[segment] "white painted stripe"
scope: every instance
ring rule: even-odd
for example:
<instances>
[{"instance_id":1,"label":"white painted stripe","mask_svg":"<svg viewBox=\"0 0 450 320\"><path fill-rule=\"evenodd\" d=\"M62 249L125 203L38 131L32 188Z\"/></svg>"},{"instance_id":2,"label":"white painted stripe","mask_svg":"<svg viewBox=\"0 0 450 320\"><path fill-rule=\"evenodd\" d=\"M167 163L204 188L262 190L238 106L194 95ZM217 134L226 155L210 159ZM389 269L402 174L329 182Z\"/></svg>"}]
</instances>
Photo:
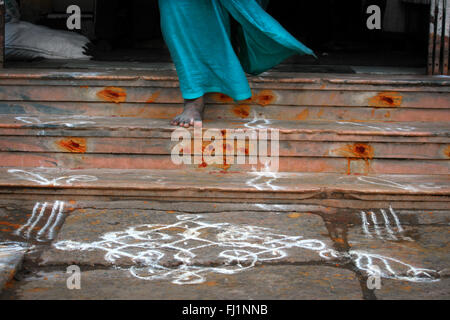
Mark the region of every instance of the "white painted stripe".
<instances>
[{"instance_id":1,"label":"white painted stripe","mask_svg":"<svg viewBox=\"0 0 450 320\"><path fill-rule=\"evenodd\" d=\"M48 204L49 203L45 202L42 207L39 215L36 219L34 223L29 227L27 233L25 234L27 238L29 238L31 233L38 223L43 216L45 212L46 208Z\"/></svg>"},{"instance_id":2,"label":"white painted stripe","mask_svg":"<svg viewBox=\"0 0 450 320\"><path fill-rule=\"evenodd\" d=\"M404 232L404 230L397 215L391 205L389 208L392 215L393 216L396 223L397 227L399 233Z\"/></svg>"},{"instance_id":3,"label":"white painted stripe","mask_svg":"<svg viewBox=\"0 0 450 320\"><path fill-rule=\"evenodd\" d=\"M56 215L56 213L60 205L60 201L56 201L53 206L51 214L47 222L44 226L38 233L38 238L42 236L44 234L51 224Z\"/></svg>"},{"instance_id":4,"label":"white painted stripe","mask_svg":"<svg viewBox=\"0 0 450 320\"><path fill-rule=\"evenodd\" d=\"M384 239L384 238L381 233L380 227L378 225L376 214L374 212L370 212L372 220L374 224L375 231L379 239Z\"/></svg>"},{"instance_id":5,"label":"white painted stripe","mask_svg":"<svg viewBox=\"0 0 450 320\"><path fill-rule=\"evenodd\" d=\"M60 202L59 207L59 211L56 219L55 222L51 227L49 233L49 239L53 240L54 239L54 235L55 229L59 224L63 216L64 204L64 202Z\"/></svg>"},{"instance_id":6,"label":"white painted stripe","mask_svg":"<svg viewBox=\"0 0 450 320\"><path fill-rule=\"evenodd\" d=\"M366 213L363 211L361 211L362 227L364 232L368 237L372 238L372 236L368 228L369 224Z\"/></svg>"},{"instance_id":7,"label":"white painted stripe","mask_svg":"<svg viewBox=\"0 0 450 320\"><path fill-rule=\"evenodd\" d=\"M32 216L28 219L27 223L20 228L15 232L17 234L15 235L20 235L21 231L30 226L36 215L37 211L37 210L40 206L41 205L40 202L37 202L34 207L32 212Z\"/></svg>"},{"instance_id":8,"label":"white painted stripe","mask_svg":"<svg viewBox=\"0 0 450 320\"><path fill-rule=\"evenodd\" d=\"M387 232L389 233L392 239L397 240L398 240L396 236L394 234L393 230L391 228L390 221L388 216L385 210L383 209L381 209L381 213L382 213L384 219Z\"/></svg>"}]
</instances>

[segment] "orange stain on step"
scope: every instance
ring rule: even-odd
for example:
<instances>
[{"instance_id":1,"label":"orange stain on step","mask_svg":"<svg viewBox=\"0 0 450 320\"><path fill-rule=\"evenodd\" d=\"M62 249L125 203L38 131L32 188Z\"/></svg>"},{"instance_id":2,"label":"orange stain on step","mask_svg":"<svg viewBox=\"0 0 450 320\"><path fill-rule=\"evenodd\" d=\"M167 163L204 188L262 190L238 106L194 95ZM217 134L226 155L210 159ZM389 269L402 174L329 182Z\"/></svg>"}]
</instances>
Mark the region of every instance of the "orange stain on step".
<instances>
[{"instance_id":1,"label":"orange stain on step","mask_svg":"<svg viewBox=\"0 0 450 320\"><path fill-rule=\"evenodd\" d=\"M22 228L21 227L21 225L17 224L15 224L5 221L0 221L0 225L1 225L9 227L16 229Z\"/></svg>"},{"instance_id":2,"label":"orange stain on step","mask_svg":"<svg viewBox=\"0 0 450 320\"><path fill-rule=\"evenodd\" d=\"M44 292L50 290L47 288L31 288L33 289L29 289L25 290L25 292L30 293L37 293Z\"/></svg>"},{"instance_id":3,"label":"orange stain on step","mask_svg":"<svg viewBox=\"0 0 450 320\"><path fill-rule=\"evenodd\" d=\"M324 114L324 109L320 109L320 110L317 115L318 118L321 118Z\"/></svg>"},{"instance_id":4,"label":"orange stain on step","mask_svg":"<svg viewBox=\"0 0 450 320\"><path fill-rule=\"evenodd\" d=\"M226 141L227 135L226 130L221 130L222 140L223 141L222 146L222 154L223 158L222 164L213 164L212 166L223 170L226 171L231 167L231 165L227 163L226 154L227 156L227 150L234 150L234 147L226 143ZM208 163L206 162L204 157L206 153L211 156L215 156L215 151L214 147L213 142L207 141L203 141L202 146L202 163L198 165L198 168L206 168L208 167Z\"/></svg>"},{"instance_id":5,"label":"orange stain on step","mask_svg":"<svg viewBox=\"0 0 450 320\"><path fill-rule=\"evenodd\" d=\"M65 138L67 139L63 139L56 142L57 146L66 151L68 151L72 153L86 153L87 149L87 144L86 139L82 138Z\"/></svg>"},{"instance_id":6,"label":"orange stain on step","mask_svg":"<svg viewBox=\"0 0 450 320\"><path fill-rule=\"evenodd\" d=\"M368 174L370 170L370 160L372 160L374 156L374 148L368 144L360 143L354 143L356 144L351 144L332 151L337 155L347 158L347 174L351 174L351 165L352 161L359 160L364 160L366 164L366 173Z\"/></svg>"},{"instance_id":7,"label":"orange stain on step","mask_svg":"<svg viewBox=\"0 0 450 320\"><path fill-rule=\"evenodd\" d=\"M309 111L310 110L306 109L301 112L301 113L296 116L296 120L302 120L300 121L306 120L309 116Z\"/></svg>"},{"instance_id":8,"label":"orange stain on step","mask_svg":"<svg viewBox=\"0 0 450 320\"><path fill-rule=\"evenodd\" d=\"M251 98L241 101L246 104L253 103L257 104L261 106L266 106L271 104L275 102L276 101L276 97L272 90L262 90L257 93L253 94ZM219 93L215 93L212 95L212 99L217 102L222 103L234 103L234 100L232 98L225 94Z\"/></svg>"},{"instance_id":9,"label":"orange stain on step","mask_svg":"<svg viewBox=\"0 0 450 320\"><path fill-rule=\"evenodd\" d=\"M397 92L383 92L379 93L375 96L369 99L369 106L374 107L400 107L402 104L403 100L403 96L401 95Z\"/></svg>"},{"instance_id":10,"label":"orange stain on step","mask_svg":"<svg viewBox=\"0 0 450 320\"><path fill-rule=\"evenodd\" d=\"M106 88L102 90L97 93L97 97L105 101L115 103L121 103L126 101L127 95L126 91L124 89L116 87L106 87Z\"/></svg>"},{"instance_id":11,"label":"orange stain on step","mask_svg":"<svg viewBox=\"0 0 450 320\"><path fill-rule=\"evenodd\" d=\"M219 284L215 281L208 281L210 282L206 282L203 284L209 287L213 287L218 285Z\"/></svg>"},{"instance_id":12,"label":"orange stain on step","mask_svg":"<svg viewBox=\"0 0 450 320\"><path fill-rule=\"evenodd\" d=\"M250 106L246 105L237 105L233 107L232 112L237 116L241 118L247 118L250 114Z\"/></svg>"},{"instance_id":13,"label":"orange stain on step","mask_svg":"<svg viewBox=\"0 0 450 320\"><path fill-rule=\"evenodd\" d=\"M159 98L160 94L160 92L156 91L158 92L154 92L149 99L147 99L146 103L153 103Z\"/></svg>"},{"instance_id":14,"label":"orange stain on step","mask_svg":"<svg viewBox=\"0 0 450 320\"><path fill-rule=\"evenodd\" d=\"M216 93L212 94L212 99L217 102L224 103L232 103L234 102L232 98L225 94L219 93Z\"/></svg>"},{"instance_id":15,"label":"orange stain on step","mask_svg":"<svg viewBox=\"0 0 450 320\"><path fill-rule=\"evenodd\" d=\"M450 158L450 145L448 145L444 150L444 155L448 158Z\"/></svg>"},{"instance_id":16,"label":"orange stain on step","mask_svg":"<svg viewBox=\"0 0 450 320\"><path fill-rule=\"evenodd\" d=\"M252 96L251 100L255 103L261 106L266 106L271 104L275 102L276 101L276 97L272 90L263 90Z\"/></svg>"}]
</instances>

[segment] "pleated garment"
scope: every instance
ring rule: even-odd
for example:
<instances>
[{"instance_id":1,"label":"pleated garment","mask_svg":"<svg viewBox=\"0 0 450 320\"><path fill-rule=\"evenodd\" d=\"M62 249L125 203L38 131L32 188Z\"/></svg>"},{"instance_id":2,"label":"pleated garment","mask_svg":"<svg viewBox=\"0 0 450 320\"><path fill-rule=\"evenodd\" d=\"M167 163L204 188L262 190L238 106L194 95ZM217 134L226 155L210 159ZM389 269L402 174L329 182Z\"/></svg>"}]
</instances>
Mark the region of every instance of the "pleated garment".
<instances>
[{"instance_id":1,"label":"pleated garment","mask_svg":"<svg viewBox=\"0 0 450 320\"><path fill-rule=\"evenodd\" d=\"M290 56L297 54L305 54L314 55L313 51L308 48L296 39L288 32L272 17L263 9L269 0L159 0L162 32L178 74L182 94L185 99L196 99L210 92L219 92L227 95L237 101L248 99L252 96L246 74L259 74L270 69ZM237 21L238 27L234 29L235 33L231 35L231 17Z\"/></svg>"}]
</instances>

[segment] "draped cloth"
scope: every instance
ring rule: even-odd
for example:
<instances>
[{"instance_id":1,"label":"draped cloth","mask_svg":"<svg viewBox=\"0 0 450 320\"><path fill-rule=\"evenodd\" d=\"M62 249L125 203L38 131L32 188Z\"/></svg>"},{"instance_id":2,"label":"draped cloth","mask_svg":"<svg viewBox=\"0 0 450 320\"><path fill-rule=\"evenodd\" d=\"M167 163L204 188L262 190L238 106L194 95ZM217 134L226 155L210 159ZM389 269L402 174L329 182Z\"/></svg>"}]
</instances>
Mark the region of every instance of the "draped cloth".
<instances>
[{"instance_id":1,"label":"draped cloth","mask_svg":"<svg viewBox=\"0 0 450 320\"><path fill-rule=\"evenodd\" d=\"M251 98L251 91L245 73L254 74L259 74L273 67L294 54L304 54L315 55L312 51L296 39L263 9L269 0L159 0L162 32L177 70L182 94L185 99L195 99L209 92L218 92L226 94L237 101ZM239 23L235 33L231 34L231 17Z\"/></svg>"}]
</instances>

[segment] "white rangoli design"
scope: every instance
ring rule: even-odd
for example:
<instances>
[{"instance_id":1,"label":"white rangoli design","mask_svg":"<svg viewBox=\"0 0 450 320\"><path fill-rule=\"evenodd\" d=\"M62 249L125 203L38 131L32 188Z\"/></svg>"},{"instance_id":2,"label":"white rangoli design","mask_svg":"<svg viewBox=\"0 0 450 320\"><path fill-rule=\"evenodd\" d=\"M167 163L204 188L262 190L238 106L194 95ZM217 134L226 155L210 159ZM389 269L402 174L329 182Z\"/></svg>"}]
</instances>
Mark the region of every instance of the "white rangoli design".
<instances>
[{"instance_id":1,"label":"white rangoli design","mask_svg":"<svg viewBox=\"0 0 450 320\"><path fill-rule=\"evenodd\" d=\"M231 275L253 268L256 264L271 261L278 261L289 255L287 250L297 248L313 251L325 259L347 258L353 260L357 268L366 272L372 276L377 269L372 267L376 262L382 269L379 275L385 278L422 282L438 281L433 275L435 271L417 268L392 258L356 251L341 253L327 247L325 243L319 240L280 234L271 229L256 226L238 225L227 223L214 223L203 221L203 215L177 215L177 222L170 224L148 224L130 227L124 231L104 233L99 241L88 243L83 243L71 241L61 241L53 245L58 249L66 251L85 250L102 250L106 252L105 259L112 264L117 264L118 260L125 259L129 260L132 266L130 270L131 274L139 279L150 280L169 280L176 284L198 284L206 281L205 276L210 273L227 274ZM208 256L212 257L213 264L206 266L193 259Z\"/></svg>"}]
</instances>

